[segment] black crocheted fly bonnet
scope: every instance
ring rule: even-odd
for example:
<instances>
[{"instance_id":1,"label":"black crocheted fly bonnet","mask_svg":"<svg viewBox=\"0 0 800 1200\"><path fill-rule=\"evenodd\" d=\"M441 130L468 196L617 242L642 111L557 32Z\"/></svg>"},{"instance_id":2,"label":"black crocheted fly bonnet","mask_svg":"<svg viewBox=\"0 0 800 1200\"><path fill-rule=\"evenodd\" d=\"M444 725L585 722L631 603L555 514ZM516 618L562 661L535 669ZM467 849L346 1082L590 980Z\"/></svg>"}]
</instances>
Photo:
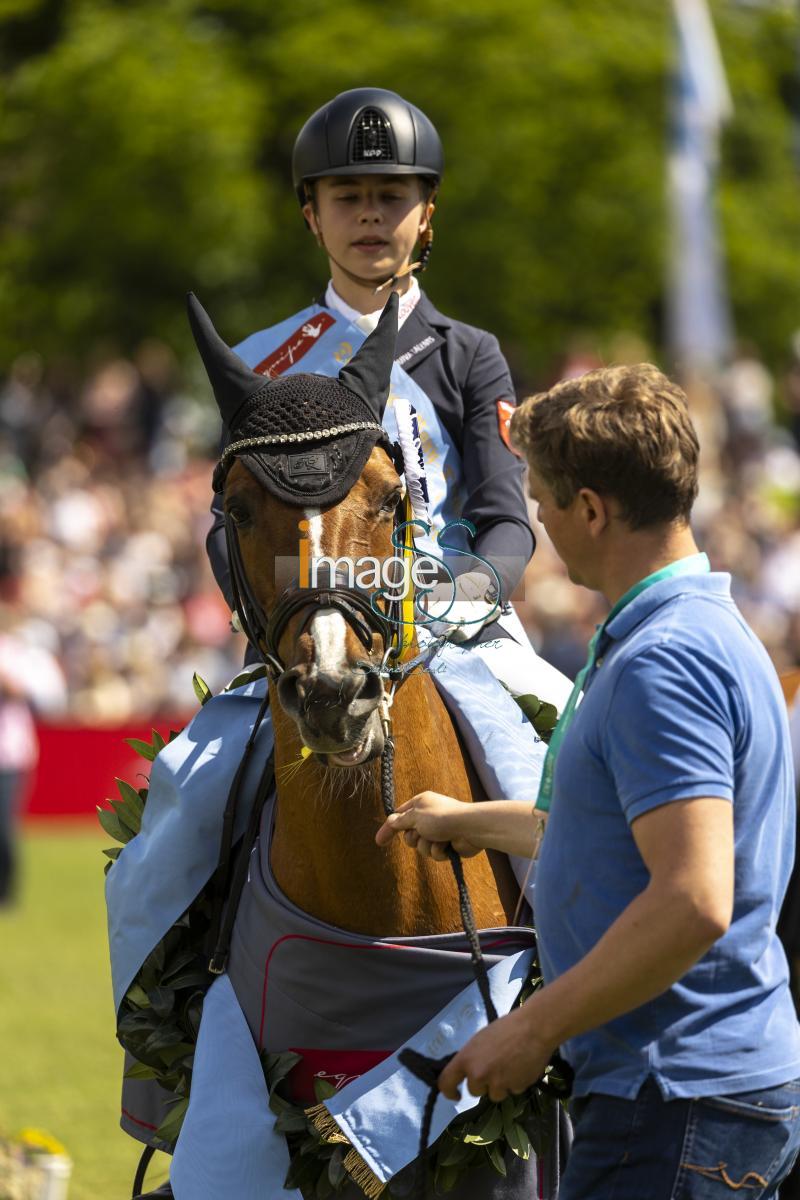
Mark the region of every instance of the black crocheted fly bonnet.
<instances>
[{"instance_id":1,"label":"black crocheted fly bonnet","mask_svg":"<svg viewBox=\"0 0 800 1200\"><path fill-rule=\"evenodd\" d=\"M374 446L381 445L402 471L402 458L380 424L388 397L397 331L398 296L392 292L377 326L356 354L339 372L338 378L306 373L289 374L271 381L251 370L219 336L195 295L188 295L189 320L224 422L227 443L214 473L214 489L221 492L230 466L236 457L272 495L291 505L320 507L341 501L359 477Z\"/></svg>"}]
</instances>

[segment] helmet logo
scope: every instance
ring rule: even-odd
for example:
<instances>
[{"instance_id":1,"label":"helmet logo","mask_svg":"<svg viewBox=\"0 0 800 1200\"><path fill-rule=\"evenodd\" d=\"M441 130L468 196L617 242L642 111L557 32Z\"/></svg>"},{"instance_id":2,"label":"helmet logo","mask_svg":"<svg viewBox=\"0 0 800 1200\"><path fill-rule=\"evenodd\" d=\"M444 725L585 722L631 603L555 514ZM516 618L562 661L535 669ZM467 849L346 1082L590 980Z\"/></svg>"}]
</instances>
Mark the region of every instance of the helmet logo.
<instances>
[{"instance_id":1,"label":"helmet logo","mask_svg":"<svg viewBox=\"0 0 800 1200\"><path fill-rule=\"evenodd\" d=\"M364 156L379 155L380 153L378 130L371 125L364 129Z\"/></svg>"},{"instance_id":2,"label":"helmet logo","mask_svg":"<svg viewBox=\"0 0 800 1200\"><path fill-rule=\"evenodd\" d=\"M361 115L355 130L352 153L352 161L395 161L384 117L377 109L366 109Z\"/></svg>"}]
</instances>

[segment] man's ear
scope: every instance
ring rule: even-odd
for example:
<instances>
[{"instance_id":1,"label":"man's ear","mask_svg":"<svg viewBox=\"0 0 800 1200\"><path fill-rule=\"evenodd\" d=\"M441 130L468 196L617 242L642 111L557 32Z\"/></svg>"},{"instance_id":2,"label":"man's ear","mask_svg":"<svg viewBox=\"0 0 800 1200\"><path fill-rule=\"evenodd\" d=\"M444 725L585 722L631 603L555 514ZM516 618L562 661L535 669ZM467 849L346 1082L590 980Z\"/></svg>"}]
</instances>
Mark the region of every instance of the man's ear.
<instances>
[{"instance_id":1,"label":"man's ear","mask_svg":"<svg viewBox=\"0 0 800 1200\"><path fill-rule=\"evenodd\" d=\"M611 513L608 498L589 488L581 488L576 495L578 510L583 518L586 530L591 537L596 538L607 528L610 522Z\"/></svg>"}]
</instances>

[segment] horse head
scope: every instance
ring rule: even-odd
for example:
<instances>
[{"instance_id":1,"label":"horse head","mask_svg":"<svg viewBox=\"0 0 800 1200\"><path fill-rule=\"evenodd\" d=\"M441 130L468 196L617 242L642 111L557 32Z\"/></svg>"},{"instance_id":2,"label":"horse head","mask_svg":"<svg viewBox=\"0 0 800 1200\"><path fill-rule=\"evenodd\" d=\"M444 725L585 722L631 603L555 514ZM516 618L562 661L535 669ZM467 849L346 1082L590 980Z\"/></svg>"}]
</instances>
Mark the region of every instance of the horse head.
<instances>
[{"instance_id":1,"label":"horse head","mask_svg":"<svg viewBox=\"0 0 800 1200\"><path fill-rule=\"evenodd\" d=\"M381 661L398 638L399 627L374 598L377 578L368 586L355 587L355 563L382 563L393 554L392 531L404 492L399 451L389 440L380 423L388 396L397 327L397 296L392 294L376 329L336 378L298 373L271 380L252 371L220 338L195 296L189 298L189 319L230 439L215 472L214 487L222 491L234 596L244 632L267 664L281 707L296 724L302 741L324 764L350 768L379 756L383 750Z\"/></svg>"}]
</instances>

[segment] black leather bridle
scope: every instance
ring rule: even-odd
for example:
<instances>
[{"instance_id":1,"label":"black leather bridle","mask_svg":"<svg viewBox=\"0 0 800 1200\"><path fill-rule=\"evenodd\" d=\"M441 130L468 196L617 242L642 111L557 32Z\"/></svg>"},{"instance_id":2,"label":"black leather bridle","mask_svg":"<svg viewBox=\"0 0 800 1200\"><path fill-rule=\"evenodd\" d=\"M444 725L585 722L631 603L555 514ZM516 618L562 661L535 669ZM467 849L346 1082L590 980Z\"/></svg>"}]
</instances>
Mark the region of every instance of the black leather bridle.
<instances>
[{"instance_id":1,"label":"black leather bridle","mask_svg":"<svg viewBox=\"0 0 800 1200\"><path fill-rule=\"evenodd\" d=\"M293 581L282 593L271 613L267 614L254 592L245 570L235 524L230 516L226 514L225 527L234 603L245 636L264 662L273 681L277 682L288 668L281 658L279 644L289 622L299 613L308 613L298 632L299 637L320 608L333 608L340 613L370 654L373 650L373 634L381 639L384 653L400 652L402 633L400 601L388 600L385 611L376 607L375 594L348 585L346 575L340 568L333 574L328 564L320 563L316 577L327 576L323 583L313 587L301 587L298 581Z\"/></svg>"}]
</instances>

